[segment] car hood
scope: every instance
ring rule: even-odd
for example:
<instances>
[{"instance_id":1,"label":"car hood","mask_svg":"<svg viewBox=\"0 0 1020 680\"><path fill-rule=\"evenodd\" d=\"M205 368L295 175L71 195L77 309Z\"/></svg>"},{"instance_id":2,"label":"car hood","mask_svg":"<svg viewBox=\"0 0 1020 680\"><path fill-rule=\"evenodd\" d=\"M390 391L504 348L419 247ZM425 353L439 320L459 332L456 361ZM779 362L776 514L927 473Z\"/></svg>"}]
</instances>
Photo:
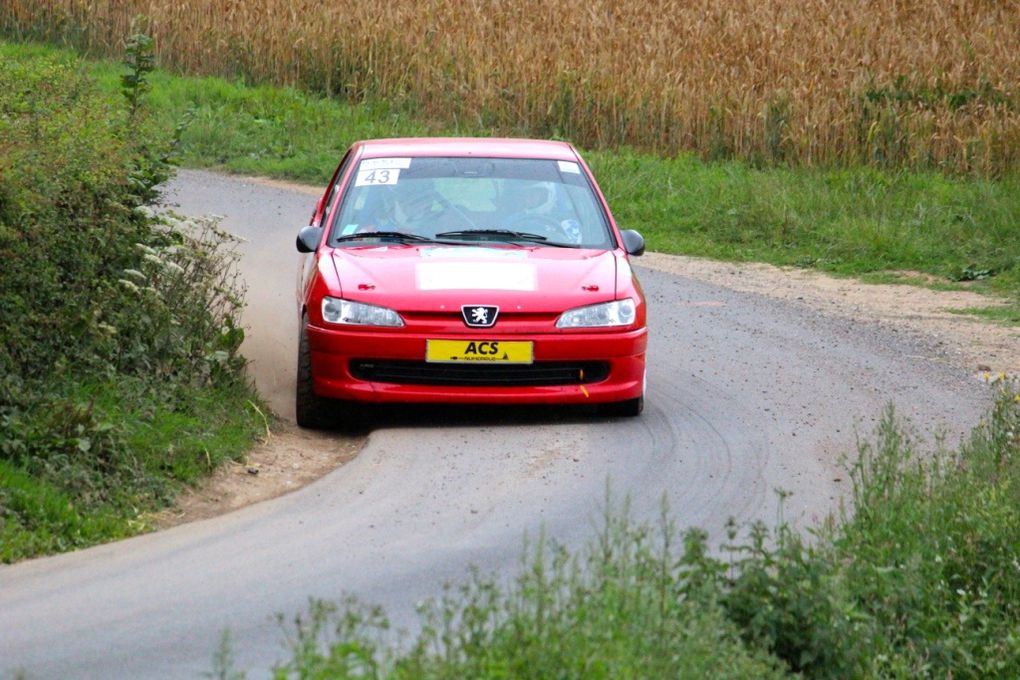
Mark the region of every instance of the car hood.
<instances>
[{"instance_id":1,"label":"car hood","mask_svg":"<svg viewBox=\"0 0 1020 680\"><path fill-rule=\"evenodd\" d=\"M568 308L615 299L619 254L614 251L547 247L526 248L476 246L388 245L335 249L332 254L344 298L407 311L431 312L448 311L470 304L489 304L523 313L556 313Z\"/></svg>"}]
</instances>

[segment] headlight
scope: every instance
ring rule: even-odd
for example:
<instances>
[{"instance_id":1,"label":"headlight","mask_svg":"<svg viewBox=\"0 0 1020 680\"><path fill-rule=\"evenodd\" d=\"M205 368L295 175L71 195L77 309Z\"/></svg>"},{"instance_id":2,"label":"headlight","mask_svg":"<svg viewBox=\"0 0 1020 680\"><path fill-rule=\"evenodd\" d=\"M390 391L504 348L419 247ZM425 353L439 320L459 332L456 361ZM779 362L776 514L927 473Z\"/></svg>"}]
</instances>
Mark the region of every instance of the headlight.
<instances>
[{"instance_id":1,"label":"headlight","mask_svg":"<svg viewBox=\"0 0 1020 680\"><path fill-rule=\"evenodd\" d=\"M562 314L556 324L556 328L577 328L627 326L632 324L636 317L636 306L633 299L626 299L572 309L567 311Z\"/></svg>"},{"instance_id":2,"label":"headlight","mask_svg":"<svg viewBox=\"0 0 1020 680\"><path fill-rule=\"evenodd\" d=\"M326 296L322 301L322 316L326 322L337 324L396 327L404 327L404 322L397 312L388 308L341 299Z\"/></svg>"}]
</instances>

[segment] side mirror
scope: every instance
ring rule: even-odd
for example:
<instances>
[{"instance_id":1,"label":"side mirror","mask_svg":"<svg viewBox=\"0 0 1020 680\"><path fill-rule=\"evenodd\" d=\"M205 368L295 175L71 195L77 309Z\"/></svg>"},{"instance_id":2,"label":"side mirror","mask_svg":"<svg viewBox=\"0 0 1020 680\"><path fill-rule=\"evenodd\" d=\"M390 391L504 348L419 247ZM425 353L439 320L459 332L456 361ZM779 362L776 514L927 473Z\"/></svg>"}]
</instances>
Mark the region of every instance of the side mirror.
<instances>
[{"instance_id":1,"label":"side mirror","mask_svg":"<svg viewBox=\"0 0 1020 680\"><path fill-rule=\"evenodd\" d=\"M625 251L630 255L639 256L645 252L645 243L644 239L640 233L634 230L622 230L621 235Z\"/></svg>"},{"instance_id":2,"label":"side mirror","mask_svg":"<svg viewBox=\"0 0 1020 680\"><path fill-rule=\"evenodd\" d=\"M296 243L296 247L299 252L306 253L316 252L324 230L321 227L307 226L300 230L297 236Z\"/></svg>"}]
</instances>

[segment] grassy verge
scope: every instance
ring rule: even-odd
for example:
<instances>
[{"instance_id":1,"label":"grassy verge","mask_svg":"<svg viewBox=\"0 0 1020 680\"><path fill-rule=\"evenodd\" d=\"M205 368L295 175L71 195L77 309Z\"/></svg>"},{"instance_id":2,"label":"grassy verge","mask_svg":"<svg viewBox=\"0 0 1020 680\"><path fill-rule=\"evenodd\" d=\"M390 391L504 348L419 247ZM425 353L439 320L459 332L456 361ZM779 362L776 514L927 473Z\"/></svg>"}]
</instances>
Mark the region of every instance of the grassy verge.
<instances>
[{"instance_id":1,"label":"grassy verge","mask_svg":"<svg viewBox=\"0 0 1020 680\"><path fill-rule=\"evenodd\" d=\"M134 48L131 83L124 82L123 97L100 93L76 63L35 50L0 64L0 338L0 562L87 546L146 530L146 516L171 502L176 491L206 474L224 459L241 457L263 428L255 394L243 375L244 360L236 353L244 334L237 326L242 300L230 239L208 221L186 224L156 219L146 205L155 195L154 187L173 172L167 157L173 146L162 125L149 119L144 103L145 46L139 41Z\"/></svg>"},{"instance_id":2,"label":"grassy verge","mask_svg":"<svg viewBox=\"0 0 1020 680\"><path fill-rule=\"evenodd\" d=\"M643 231L653 251L816 268L829 272L856 276L886 272L917 272L938 278L933 285L958 283L972 289L1017 298L1020 291L1020 173L997 180L861 167L836 169L758 168L742 162L706 162L689 155L669 159L624 150L586 152L621 225ZM165 130L187 120L179 153L184 165L324 184L346 146L358 138L431 134L488 134L487 128L468 125L453 129L415 120L380 105L347 105L282 87L252 87L216 78L184 78L157 71L151 77L153 110ZM117 92L120 66L107 62L90 62L87 68L107 93ZM52 48L8 44L0 46L0 57L23 60L54 52ZM918 279L897 275L910 284Z\"/></svg>"},{"instance_id":3,"label":"grassy verge","mask_svg":"<svg viewBox=\"0 0 1020 680\"><path fill-rule=\"evenodd\" d=\"M953 309L947 310L952 313L977 316L1007 325L1020 325L1020 305L1014 304L1009 306L1003 307L994 306L988 307L977 307Z\"/></svg>"},{"instance_id":4,"label":"grassy verge","mask_svg":"<svg viewBox=\"0 0 1020 680\"><path fill-rule=\"evenodd\" d=\"M586 547L572 552L541 538L526 549L519 574L510 582L477 574L419 607L420 633L395 648L384 612L349 600L336 604L320 601L286 624L290 659L275 669L275 678L780 678L1015 678L1020 664L1020 585L1016 560L1020 536L1020 399L1015 386L1004 390L988 417L957 452L920 451L908 427L890 410L852 469L854 513L817 529L810 542L785 525L771 531L759 523L740 535L735 528L720 552L710 551L705 534L695 528L680 532L665 509L658 524L638 523L607 501L599 532ZM227 643L216 654L214 677L234 677Z\"/></svg>"},{"instance_id":5,"label":"grassy verge","mask_svg":"<svg viewBox=\"0 0 1020 680\"><path fill-rule=\"evenodd\" d=\"M65 551L128 536L150 529L148 515L172 502L175 495L183 486L204 478L226 459L241 460L262 428L260 415L246 403L255 397L242 382L209 390L181 391L172 400L138 380L96 381L83 378L71 381L62 394L52 394L6 422L5 434L18 438L6 443L31 454L0 458L0 562L10 562L27 557Z\"/></svg>"}]
</instances>

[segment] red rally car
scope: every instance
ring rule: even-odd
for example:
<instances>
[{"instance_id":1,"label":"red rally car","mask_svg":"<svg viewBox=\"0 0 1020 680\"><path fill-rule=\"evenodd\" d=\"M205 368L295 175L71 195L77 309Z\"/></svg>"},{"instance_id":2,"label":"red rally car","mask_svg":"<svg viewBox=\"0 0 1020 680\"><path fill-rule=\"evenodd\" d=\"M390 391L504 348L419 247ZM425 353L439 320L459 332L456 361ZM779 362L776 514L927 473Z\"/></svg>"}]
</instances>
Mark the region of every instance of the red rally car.
<instances>
[{"instance_id":1,"label":"red rally car","mask_svg":"<svg viewBox=\"0 0 1020 680\"><path fill-rule=\"evenodd\" d=\"M562 142L513 139L432 139L376 139L355 143L344 156L307 226L297 236L297 249L306 254L299 289L300 330L296 406L298 424L308 427L326 426L337 416L331 401L536 404L594 404L605 414L635 416L642 411L645 387L646 303L627 257L644 253L644 240L635 230L619 230L590 171L573 146Z\"/></svg>"}]
</instances>

